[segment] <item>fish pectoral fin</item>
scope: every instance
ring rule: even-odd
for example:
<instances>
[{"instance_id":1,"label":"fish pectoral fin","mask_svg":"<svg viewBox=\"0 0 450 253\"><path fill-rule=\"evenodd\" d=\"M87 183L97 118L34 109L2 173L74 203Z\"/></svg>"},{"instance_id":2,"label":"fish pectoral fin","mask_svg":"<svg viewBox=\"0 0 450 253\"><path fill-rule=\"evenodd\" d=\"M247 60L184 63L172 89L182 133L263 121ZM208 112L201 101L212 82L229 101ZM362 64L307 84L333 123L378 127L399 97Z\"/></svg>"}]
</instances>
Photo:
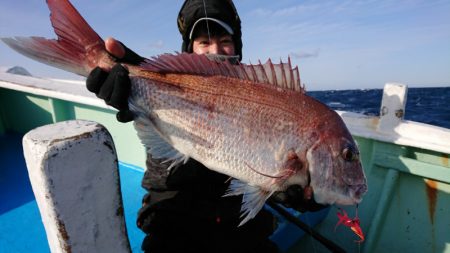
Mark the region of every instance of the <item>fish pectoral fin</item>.
<instances>
[{"instance_id":1,"label":"fish pectoral fin","mask_svg":"<svg viewBox=\"0 0 450 253\"><path fill-rule=\"evenodd\" d=\"M147 152L155 159L164 159L163 163L170 163L168 170L179 164L186 163L189 158L188 156L180 152L174 148L172 146L168 141L164 139L152 122L146 115L142 108L136 104L139 102L132 99L130 103L129 102L130 109L135 115L134 126L137 132L139 138L146 148Z\"/></svg>"},{"instance_id":2,"label":"fish pectoral fin","mask_svg":"<svg viewBox=\"0 0 450 253\"><path fill-rule=\"evenodd\" d=\"M273 193L273 192L266 191L260 188L260 187L248 185L248 184L234 178L231 182L229 187L224 197L228 196L232 196L243 195L243 199L241 209L241 218L243 218L239 225L240 226L244 224L251 219L254 218L264 205L266 201Z\"/></svg>"}]
</instances>

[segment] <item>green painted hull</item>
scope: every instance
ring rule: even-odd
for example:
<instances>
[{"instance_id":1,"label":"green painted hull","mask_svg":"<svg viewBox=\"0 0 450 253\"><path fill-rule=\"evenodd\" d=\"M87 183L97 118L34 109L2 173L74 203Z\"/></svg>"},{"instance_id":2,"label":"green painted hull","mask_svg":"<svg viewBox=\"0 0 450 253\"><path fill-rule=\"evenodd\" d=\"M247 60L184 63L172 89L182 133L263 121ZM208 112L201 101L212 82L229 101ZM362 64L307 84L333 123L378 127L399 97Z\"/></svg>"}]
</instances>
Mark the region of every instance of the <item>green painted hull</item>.
<instances>
[{"instance_id":1,"label":"green painted hull","mask_svg":"<svg viewBox=\"0 0 450 253\"><path fill-rule=\"evenodd\" d=\"M331 211L325 221L316 227L319 232L330 238L349 252L450 252L450 168L448 158L448 154L444 153L397 145L364 138L356 137L361 152L361 156L368 181L369 190L358 209L362 229L365 233L367 239L361 244L356 243L357 238L347 229L341 226L334 230L337 219L335 212ZM311 252L315 249L323 247L308 238L304 238L297 243L292 252ZM353 215L355 211L351 208L347 210Z\"/></svg>"},{"instance_id":2,"label":"green painted hull","mask_svg":"<svg viewBox=\"0 0 450 253\"><path fill-rule=\"evenodd\" d=\"M89 105L38 95L7 89L0 88L0 133L9 132L25 133L39 126L72 119L81 119L92 120L101 123L109 130L113 137L118 152L119 160L145 168L145 151L136 134L132 123L122 124L117 122L114 110L106 108L101 108Z\"/></svg>"}]
</instances>

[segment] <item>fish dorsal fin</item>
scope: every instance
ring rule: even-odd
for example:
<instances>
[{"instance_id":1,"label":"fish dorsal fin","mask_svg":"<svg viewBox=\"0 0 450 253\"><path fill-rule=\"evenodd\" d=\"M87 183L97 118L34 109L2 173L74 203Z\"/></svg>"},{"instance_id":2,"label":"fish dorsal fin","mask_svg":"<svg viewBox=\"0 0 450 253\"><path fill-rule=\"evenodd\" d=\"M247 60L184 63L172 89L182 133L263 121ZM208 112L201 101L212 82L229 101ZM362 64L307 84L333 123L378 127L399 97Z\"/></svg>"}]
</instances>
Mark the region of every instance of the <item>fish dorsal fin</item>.
<instances>
[{"instance_id":1,"label":"fish dorsal fin","mask_svg":"<svg viewBox=\"0 0 450 253\"><path fill-rule=\"evenodd\" d=\"M176 73L191 74L209 76L219 75L251 81L256 83L260 83L272 85L282 88L304 93L304 89L301 85L298 67L292 68L291 62L289 57L287 63L280 62L279 64L275 64L269 59L266 63L250 64L233 64L228 61L222 61L210 60L206 55L202 55L183 53L179 54L163 54L146 60L141 66L144 70L161 73Z\"/></svg>"}]
</instances>

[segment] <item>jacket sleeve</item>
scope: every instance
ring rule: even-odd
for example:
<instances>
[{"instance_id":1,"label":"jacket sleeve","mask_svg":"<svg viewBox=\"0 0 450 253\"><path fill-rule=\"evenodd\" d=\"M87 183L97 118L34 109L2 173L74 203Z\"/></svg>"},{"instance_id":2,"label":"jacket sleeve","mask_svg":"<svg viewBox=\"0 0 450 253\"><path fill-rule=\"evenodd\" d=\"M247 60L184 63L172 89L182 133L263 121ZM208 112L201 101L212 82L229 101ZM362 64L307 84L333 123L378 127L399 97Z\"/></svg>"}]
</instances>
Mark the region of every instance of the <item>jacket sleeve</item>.
<instances>
[{"instance_id":1,"label":"jacket sleeve","mask_svg":"<svg viewBox=\"0 0 450 253\"><path fill-rule=\"evenodd\" d=\"M209 169L199 162L191 158L185 164L181 164L168 170L170 163L163 163L164 159L156 159L152 158L151 154L148 154L146 164L147 168L142 181L142 187L149 191L167 191L190 190L202 192L207 192L210 194L218 195L222 196L228 186L230 177L211 170Z\"/></svg>"}]
</instances>

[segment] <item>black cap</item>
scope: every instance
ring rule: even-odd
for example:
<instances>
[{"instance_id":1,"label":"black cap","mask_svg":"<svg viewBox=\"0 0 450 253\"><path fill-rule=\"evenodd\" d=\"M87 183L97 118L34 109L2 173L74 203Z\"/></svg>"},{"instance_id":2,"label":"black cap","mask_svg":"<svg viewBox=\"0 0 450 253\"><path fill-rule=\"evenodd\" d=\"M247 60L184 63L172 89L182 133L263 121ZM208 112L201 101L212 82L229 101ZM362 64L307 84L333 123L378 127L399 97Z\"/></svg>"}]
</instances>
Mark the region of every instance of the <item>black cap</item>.
<instances>
[{"instance_id":1,"label":"black cap","mask_svg":"<svg viewBox=\"0 0 450 253\"><path fill-rule=\"evenodd\" d=\"M242 60L242 44L241 21L232 0L186 0L180 10L177 21L179 30L183 40L182 49L183 52L188 52L193 49L190 46L190 37L193 25L200 19L207 17L210 20L214 21L214 19L222 22L229 26L232 30L232 37L234 42L236 55L239 55L239 60Z\"/></svg>"}]
</instances>

